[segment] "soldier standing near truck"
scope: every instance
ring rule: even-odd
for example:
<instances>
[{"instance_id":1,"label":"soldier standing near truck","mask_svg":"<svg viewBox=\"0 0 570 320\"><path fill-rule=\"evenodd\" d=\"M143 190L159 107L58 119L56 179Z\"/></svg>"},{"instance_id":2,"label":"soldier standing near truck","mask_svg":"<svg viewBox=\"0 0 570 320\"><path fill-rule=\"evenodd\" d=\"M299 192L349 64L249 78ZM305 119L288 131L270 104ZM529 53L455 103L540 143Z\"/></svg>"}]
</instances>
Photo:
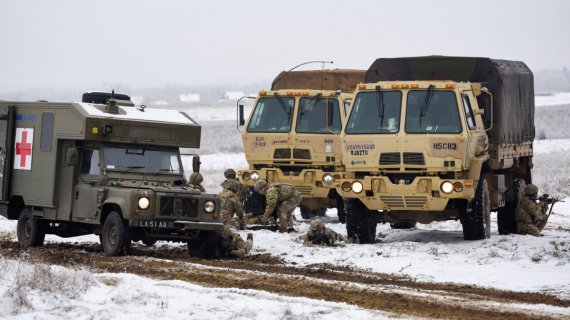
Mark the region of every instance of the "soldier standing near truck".
<instances>
[{"instance_id":1,"label":"soldier standing near truck","mask_svg":"<svg viewBox=\"0 0 570 320\"><path fill-rule=\"evenodd\" d=\"M237 179L236 178L236 172L233 168L229 168L224 171L224 175L225 179L221 186L225 188L226 183L230 181L235 181L237 185L237 189L235 192L242 204L244 203L246 196L246 189L244 185Z\"/></svg>"}]
</instances>

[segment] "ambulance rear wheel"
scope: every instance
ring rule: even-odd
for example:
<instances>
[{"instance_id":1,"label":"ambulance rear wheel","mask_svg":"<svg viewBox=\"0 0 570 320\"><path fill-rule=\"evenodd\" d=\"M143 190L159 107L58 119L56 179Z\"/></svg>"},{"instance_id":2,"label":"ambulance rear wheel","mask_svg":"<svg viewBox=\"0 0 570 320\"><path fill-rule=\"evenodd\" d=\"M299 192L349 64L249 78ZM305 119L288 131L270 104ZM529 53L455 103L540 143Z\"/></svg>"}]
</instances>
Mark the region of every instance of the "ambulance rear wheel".
<instances>
[{"instance_id":1,"label":"ambulance rear wheel","mask_svg":"<svg viewBox=\"0 0 570 320\"><path fill-rule=\"evenodd\" d=\"M116 211L112 211L107 217L105 221L103 226L102 241L102 245L105 255L110 256L124 255L129 252L130 246L130 239L128 238L127 229L120 215Z\"/></svg>"},{"instance_id":2,"label":"ambulance rear wheel","mask_svg":"<svg viewBox=\"0 0 570 320\"><path fill-rule=\"evenodd\" d=\"M35 247L43 245L45 237L45 229L43 226L42 222L32 216L32 212L29 208L25 208L20 214L18 221L17 228L17 234L18 242L21 247Z\"/></svg>"}]
</instances>

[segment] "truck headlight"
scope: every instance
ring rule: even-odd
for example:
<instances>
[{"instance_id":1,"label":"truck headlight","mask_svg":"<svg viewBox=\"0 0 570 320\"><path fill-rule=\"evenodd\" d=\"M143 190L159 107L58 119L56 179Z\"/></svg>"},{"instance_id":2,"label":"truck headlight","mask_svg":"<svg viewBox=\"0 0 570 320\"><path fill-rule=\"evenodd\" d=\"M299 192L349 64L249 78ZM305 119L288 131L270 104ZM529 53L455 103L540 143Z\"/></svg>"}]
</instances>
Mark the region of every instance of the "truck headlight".
<instances>
[{"instance_id":1,"label":"truck headlight","mask_svg":"<svg viewBox=\"0 0 570 320\"><path fill-rule=\"evenodd\" d=\"M214 211L215 209L215 204L214 202L209 200L204 203L204 210L208 213L210 213Z\"/></svg>"},{"instance_id":2,"label":"truck headlight","mask_svg":"<svg viewBox=\"0 0 570 320\"><path fill-rule=\"evenodd\" d=\"M246 181L250 179L250 173L248 172L243 172L242 177L242 179L246 180Z\"/></svg>"},{"instance_id":3,"label":"truck headlight","mask_svg":"<svg viewBox=\"0 0 570 320\"><path fill-rule=\"evenodd\" d=\"M149 208L150 204L150 202L148 198L146 197L140 197L138 201L138 205L139 209L145 210Z\"/></svg>"},{"instance_id":4,"label":"truck headlight","mask_svg":"<svg viewBox=\"0 0 570 320\"><path fill-rule=\"evenodd\" d=\"M334 182L335 179L334 179L333 175L332 175L328 173L324 175L323 174L322 180L325 184L329 185Z\"/></svg>"},{"instance_id":5,"label":"truck headlight","mask_svg":"<svg viewBox=\"0 0 570 320\"><path fill-rule=\"evenodd\" d=\"M448 194L452 192L454 187L452 183L448 181L443 181L440 187L440 188L443 193Z\"/></svg>"},{"instance_id":6,"label":"truck headlight","mask_svg":"<svg viewBox=\"0 0 570 320\"><path fill-rule=\"evenodd\" d=\"M362 192L363 188L363 184L361 182L357 181L355 181L352 185L352 190L354 193L358 193Z\"/></svg>"},{"instance_id":7,"label":"truck headlight","mask_svg":"<svg viewBox=\"0 0 570 320\"><path fill-rule=\"evenodd\" d=\"M352 187L350 182L348 181L346 181L342 183L341 187L344 192L349 192L351 190L351 186Z\"/></svg>"},{"instance_id":8,"label":"truck headlight","mask_svg":"<svg viewBox=\"0 0 570 320\"><path fill-rule=\"evenodd\" d=\"M250 176L253 181L255 181L259 180L260 176L258 172L256 171L252 171L254 172L251 172Z\"/></svg>"}]
</instances>

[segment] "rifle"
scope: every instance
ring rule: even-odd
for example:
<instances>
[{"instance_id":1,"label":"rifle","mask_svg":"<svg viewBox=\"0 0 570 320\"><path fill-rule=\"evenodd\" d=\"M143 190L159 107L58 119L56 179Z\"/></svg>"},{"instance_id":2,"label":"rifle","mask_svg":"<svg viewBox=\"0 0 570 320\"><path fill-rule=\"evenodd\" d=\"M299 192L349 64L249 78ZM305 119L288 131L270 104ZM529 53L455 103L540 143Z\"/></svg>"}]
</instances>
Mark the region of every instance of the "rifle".
<instances>
[{"instance_id":1,"label":"rifle","mask_svg":"<svg viewBox=\"0 0 570 320\"><path fill-rule=\"evenodd\" d=\"M539 201L544 202L547 204L551 204L547 217L547 219L548 219L552 212L554 204L557 202L565 202L563 201L553 197L551 198L550 199L549 194L543 194L540 198L539 196Z\"/></svg>"}]
</instances>

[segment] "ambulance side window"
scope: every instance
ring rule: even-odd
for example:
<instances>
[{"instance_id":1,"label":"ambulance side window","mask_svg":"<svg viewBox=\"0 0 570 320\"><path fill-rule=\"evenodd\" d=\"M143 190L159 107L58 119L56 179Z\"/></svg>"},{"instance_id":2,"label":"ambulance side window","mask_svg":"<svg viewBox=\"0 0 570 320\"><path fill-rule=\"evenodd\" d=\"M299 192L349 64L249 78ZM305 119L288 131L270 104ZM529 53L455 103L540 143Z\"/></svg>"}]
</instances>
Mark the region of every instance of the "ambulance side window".
<instances>
[{"instance_id":1,"label":"ambulance side window","mask_svg":"<svg viewBox=\"0 0 570 320\"><path fill-rule=\"evenodd\" d=\"M48 151L48 152L52 150L53 133L54 125L54 113L42 113L41 135L40 148L41 151Z\"/></svg>"},{"instance_id":2,"label":"ambulance side window","mask_svg":"<svg viewBox=\"0 0 570 320\"><path fill-rule=\"evenodd\" d=\"M99 162L99 150L93 149L84 149L82 158L81 169L80 173L83 174L98 176L100 175Z\"/></svg>"}]
</instances>

